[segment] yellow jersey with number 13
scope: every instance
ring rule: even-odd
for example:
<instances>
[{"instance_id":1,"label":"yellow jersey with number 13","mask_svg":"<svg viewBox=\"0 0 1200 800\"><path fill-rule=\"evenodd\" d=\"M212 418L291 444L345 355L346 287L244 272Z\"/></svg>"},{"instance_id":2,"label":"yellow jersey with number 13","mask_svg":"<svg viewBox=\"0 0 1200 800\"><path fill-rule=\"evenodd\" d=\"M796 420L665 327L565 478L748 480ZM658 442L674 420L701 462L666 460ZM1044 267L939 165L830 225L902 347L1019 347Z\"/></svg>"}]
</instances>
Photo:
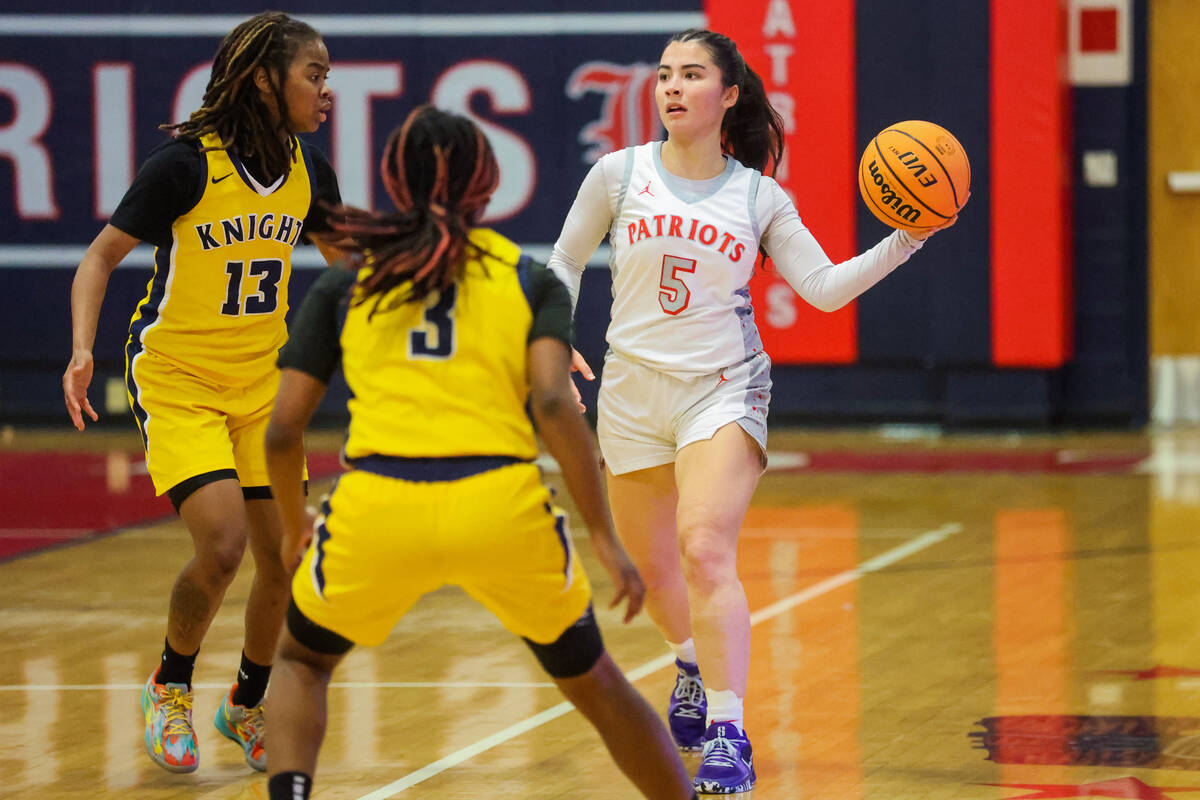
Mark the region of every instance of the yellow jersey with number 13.
<instances>
[{"instance_id":1,"label":"yellow jersey with number 13","mask_svg":"<svg viewBox=\"0 0 1200 800\"><path fill-rule=\"evenodd\" d=\"M292 144L297 156L288 175L270 187L260 185L237 159L222 149L205 152L207 173L198 202L173 222L169 245L156 248L155 267L145 298L139 303L131 324L128 352L131 358L145 350L197 377L228 387L248 386L274 370L278 349L287 341L286 320L292 249L298 241L314 195L311 165L306 151L294 138ZM215 134L202 137L201 144L209 147L220 144Z\"/></svg>"}]
</instances>

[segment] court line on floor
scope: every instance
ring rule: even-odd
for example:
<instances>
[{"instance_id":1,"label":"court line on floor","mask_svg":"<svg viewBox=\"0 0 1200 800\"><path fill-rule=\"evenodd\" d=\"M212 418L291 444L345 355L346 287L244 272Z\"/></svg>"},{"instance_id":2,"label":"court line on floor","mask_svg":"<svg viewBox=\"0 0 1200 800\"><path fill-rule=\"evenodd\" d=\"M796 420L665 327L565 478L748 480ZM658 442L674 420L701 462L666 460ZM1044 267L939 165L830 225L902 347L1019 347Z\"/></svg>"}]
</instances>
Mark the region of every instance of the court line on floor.
<instances>
[{"instance_id":1,"label":"court line on floor","mask_svg":"<svg viewBox=\"0 0 1200 800\"><path fill-rule=\"evenodd\" d=\"M54 538L63 537L74 538L92 534L97 530L92 528L0 528L0 538Z\"/></svg>"},{"instance_id":2,"label":"court line on floor","mask_svg":"<svg viewBox=\"0 0 1200 800\"><path fill-rule=\"evenodd\" d=\"M936 529L928 531L853 568L825 579L803 590L763 608L751 614L751 626L756 625L786 612L872 572L876 572L963 531L963 526L958 523L948 523ZM514 724L419 769L370 793L360 796L357 800L384 800L425 781L484 752L575 710L571 703L565 701ZM625 673L631 682L674 664L674 654L666 654Z\"/></svg>"}]
</instances>

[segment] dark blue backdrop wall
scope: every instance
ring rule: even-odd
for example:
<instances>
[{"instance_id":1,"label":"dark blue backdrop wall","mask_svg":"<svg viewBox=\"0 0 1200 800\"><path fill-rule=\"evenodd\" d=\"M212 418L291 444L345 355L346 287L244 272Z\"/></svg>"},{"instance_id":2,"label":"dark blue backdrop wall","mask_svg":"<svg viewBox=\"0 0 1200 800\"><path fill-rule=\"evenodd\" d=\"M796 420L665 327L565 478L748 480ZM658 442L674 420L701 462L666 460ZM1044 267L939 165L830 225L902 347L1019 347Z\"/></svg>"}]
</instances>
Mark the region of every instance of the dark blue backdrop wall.
<instances>
[{"instance_id":1,"label":"dark blue backdrop wall","mask_svg":"<svg viewBox=\"0 0 1200 800\"><path fill-rule=\"evenodd\" d=\"M955 4L952 14L909 3L903 20L890 0L859 0L856 10L858 150L883 121L926 115L950 120L976 165L972 201L959 224L859 302L856 364L776 365L773 418L823 422L928 421L949 424L1140 424L1146 417L1145 131L1144 2L1133 3L1134 78L1128 86L1073 88L1073 149L1115 151L1123 166L1121 187L1091 187L1074 175L1073 355L1064 366L1048 369L997 367L989 343L988 290L989 14L986 0ZM668 33L705 21L700 0L654 0L652 9L631 0L472 0L407 3L404 15L373 16L375 2L348 0L331 16L327 4L301 0L289 8L321 29L329 46L337 105L330 122L311 139L331 156L348 202L385 202L373 170L385 135L415 105L428 101L474 116L488 130L504 170L489 223L540 254L553 242L577 186L598 154L660 135L648 96L657 57ZM204 16L188 16L194 5L160 1L151 15L134 3L62 1L51 16L37 0L9 0L0 23L0 286L0 422L64 420L59 377L70 355L69 288L74 266L115 205L141 159L164 137L156 127L195 108L219 37L252 10L233 2L210 3ZM123 413L121 353L130 315L149 278L150 252L139 249L114 273L100 321L93 403ZM579 312L580 349L598 366L608 312L609 279L602 252L585 277ZM299 298L322 266L313 248L298 250L292 297ZM883 233L862 210L858 245L868 247ZM341 415L344 393L334 390L322 410L329 417ZM796 117L819 125L820 108L800 108Z\"/></svg>"}]
</instances>

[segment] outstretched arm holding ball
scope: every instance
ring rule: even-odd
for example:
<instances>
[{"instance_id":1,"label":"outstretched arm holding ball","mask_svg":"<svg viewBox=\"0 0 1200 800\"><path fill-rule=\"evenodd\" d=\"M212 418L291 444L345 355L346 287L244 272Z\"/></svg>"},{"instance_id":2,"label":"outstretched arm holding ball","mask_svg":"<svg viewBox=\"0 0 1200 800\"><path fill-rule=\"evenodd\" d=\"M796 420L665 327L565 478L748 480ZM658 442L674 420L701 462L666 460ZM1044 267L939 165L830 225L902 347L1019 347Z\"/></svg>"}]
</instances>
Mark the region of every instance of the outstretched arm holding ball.
<instances>
[{"instance_id":1,"label":"outstretched arm holding ball","mask_svg":"<svg viewBox=\"0 0 1200 800\"><path fill-rule=\"evenodd\" d=\"M834 265L800 219L793 204L774 181L764 177L757 196L760 217L771 220L763 228L762 246L789 284L810 304L826 312L835 310L852 301L908 259L935 232L952 226L969 198L970 166L963 148L950 133L930 122L908 121L887 128L869 142L860 163L859 187L868 209L895 231L869 250L846 261Z\"/></svg>"},{"instance_id":2,"label":"outstretched arm holding ball","mask_svg":"<svg viewBox=\"0 0 1200 800\"><path fill-rule=\"evenodd\" d=\"M921 232L908 232L908 235L917 240L923 242L932 236L936 232L952 227L958 220L958 215L957 213L947 221L938 226L929 228ZM968 200L970 195L968 194Z\"/></svg>"}]
</instances>

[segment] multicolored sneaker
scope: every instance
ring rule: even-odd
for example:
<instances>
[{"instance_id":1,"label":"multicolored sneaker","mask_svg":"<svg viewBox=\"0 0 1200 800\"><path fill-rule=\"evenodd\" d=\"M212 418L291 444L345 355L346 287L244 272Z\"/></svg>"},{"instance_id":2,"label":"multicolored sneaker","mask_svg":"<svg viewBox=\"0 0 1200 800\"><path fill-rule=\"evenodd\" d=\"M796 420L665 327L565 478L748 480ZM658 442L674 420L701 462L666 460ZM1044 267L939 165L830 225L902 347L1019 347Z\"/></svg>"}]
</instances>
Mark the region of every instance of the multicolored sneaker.
<instances>
[{"instance_id":1,"label":"multicolored sneaker","mask_svg":"<svg viewBox=\"0 0 1200 800\"><path fill-rule=\"evenodd\" d=\"M153 761L168 771L183 773L195 771L198 766L198 751L192 720L193 693L187 684L176 683L160 684L155 682L157 669L146 682L141 698L141 704L145 719L145 731L144 740L147 753Z\"/></svg>"},{"instance_id":2,"label":"multicolored sneaker","mask_svg":"<svg viewBox=\"0 0 1200 800\"><path fill-rule=\"evenodd\" d=\"M695 789L701 794L729 794L751 791L756 779L751 745L744 732L731 722L715 722L706 730L700 766L693 781Z\"/></svg>"},{"instance_id":3,"label":"multicolored sneaker","mask_svg":"<svg viewBox=\"0 0 1200 800\"><path fill-rule=\"evenodd\" d=\"M687 663L676 659L677 679L668 707L668 721L671 734L678 747L685 751L700 751L704 744L707 701L697 665Z\"/></svg>"},{"instance_id":4,"label":"multicolored sneaker","mask_svg":"<svg viewBox=\"0 0 1200 800\"><path fill-rule=\"evenodd\" d=\"M221 734L237 743L242 747L247 764L255 770L263 771L267 769L265 748L266 738L266 729L262 703L250 709L233 703L232 699L236 685L221 703L214 718L214 725Z\"/></svg>"}]
</instances>

